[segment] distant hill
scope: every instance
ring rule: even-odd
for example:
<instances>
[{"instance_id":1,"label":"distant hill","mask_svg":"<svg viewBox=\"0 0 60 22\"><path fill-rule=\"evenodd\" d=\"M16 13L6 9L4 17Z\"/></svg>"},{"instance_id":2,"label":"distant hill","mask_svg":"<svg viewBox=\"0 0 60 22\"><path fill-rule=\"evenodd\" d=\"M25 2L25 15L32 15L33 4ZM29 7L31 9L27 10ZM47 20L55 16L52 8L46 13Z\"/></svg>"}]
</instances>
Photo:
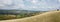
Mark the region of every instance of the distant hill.
<instances>
[{"instance_id":1,"label":"distant hill","mask_svg":"<svg viewBox=\"0 0 60 22\"><path fill-rule=\"evenodd\" d=\"M45 11L36 11L24 10L0 10L0 14L14 14L25 13L29 13L40 12L47 12Z\"/></svg>"}]
</instances>

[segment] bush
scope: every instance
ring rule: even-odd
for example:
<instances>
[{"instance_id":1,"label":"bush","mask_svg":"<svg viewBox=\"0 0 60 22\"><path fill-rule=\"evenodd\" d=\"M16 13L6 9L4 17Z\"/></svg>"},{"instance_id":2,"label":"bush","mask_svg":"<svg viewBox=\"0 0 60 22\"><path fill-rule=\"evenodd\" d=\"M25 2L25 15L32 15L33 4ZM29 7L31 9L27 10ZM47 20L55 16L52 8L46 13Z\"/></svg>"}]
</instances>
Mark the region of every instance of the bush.
<instances>
[{"instance_id":1,"label":"bush","mask_svg":"<svg viewBox=\"0 0 60 22\"><path fill-rule=\"evenodd\" d=\"M0 15L0 20L4 20L11 19L15 19L17 17L14 15Z\"/></svg>"}]
</instances>

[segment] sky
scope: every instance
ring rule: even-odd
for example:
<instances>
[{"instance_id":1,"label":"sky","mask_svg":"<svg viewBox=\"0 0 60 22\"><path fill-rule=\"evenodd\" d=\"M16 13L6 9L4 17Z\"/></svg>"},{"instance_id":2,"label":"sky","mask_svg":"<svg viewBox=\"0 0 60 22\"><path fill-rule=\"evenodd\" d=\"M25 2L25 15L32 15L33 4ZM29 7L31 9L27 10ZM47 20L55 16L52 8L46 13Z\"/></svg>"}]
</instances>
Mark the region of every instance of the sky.
<instances>
[{"instance_id":1,"label":"sky","mask_svg":"<svg viewBox=\"0 0 60 22\"><path fill-rule=\"evenodd\" d=\"M40 11L44 11L53 10L60 9L59 6L60 8L60 0L0 0L0 9L8 10L12 9L23 10L29 10Z\"/></svg>"}]
</instances>

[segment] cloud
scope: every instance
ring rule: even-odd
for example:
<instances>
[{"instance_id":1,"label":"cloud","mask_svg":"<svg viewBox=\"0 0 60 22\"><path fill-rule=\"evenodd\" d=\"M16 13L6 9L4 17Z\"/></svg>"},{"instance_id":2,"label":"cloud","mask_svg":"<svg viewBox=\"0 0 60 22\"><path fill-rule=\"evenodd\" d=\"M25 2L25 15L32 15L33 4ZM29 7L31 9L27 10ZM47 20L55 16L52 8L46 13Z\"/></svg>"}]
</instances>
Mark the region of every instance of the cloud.
<instances>
[{"instance_id":1,"label":"cloud","mask_svg":"<svg viewBox=\"0 0 60 22\"><path fill-rule=\"evenodd\" d=\"M59 1L60 2L60 0L58 1L59 0L0 0L0 1L4 1L2 3L10 5L14 4L15 5L7 8L8 7L4 7L7 9L9 8L14 9L18 9L31 10L39 10L37 11L41 10L45 10L43 11L48 10L53 10L57 9L60 5ZM1 5L3 6L3 4ZM0 4L1 4L1 3L0 2ZM5 8L3 8L3 9L4 9Z\"/></svg>"},{"instance_id":2,"label":"cloud","mask_svg":"<svg viewBox=\"0 0 60 22\"><path fill-rule=\"evenodd\" d=\"M37 3L37 0L33 0L30 2L34 3Z\"/></svg>"}]
</instances>

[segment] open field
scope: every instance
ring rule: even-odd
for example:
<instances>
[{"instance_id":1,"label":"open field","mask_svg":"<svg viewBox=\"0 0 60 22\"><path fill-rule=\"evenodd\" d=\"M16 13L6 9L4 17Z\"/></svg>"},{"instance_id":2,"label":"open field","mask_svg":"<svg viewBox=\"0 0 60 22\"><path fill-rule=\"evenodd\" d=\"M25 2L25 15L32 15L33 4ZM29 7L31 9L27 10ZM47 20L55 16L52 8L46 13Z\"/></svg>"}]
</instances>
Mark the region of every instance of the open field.
<instances>
[{"instance_id":1,"label":"open field","mask_svg":"<svg viewBox=\"0 0 60 22\"><path fill-rule=\"evenodd\" d=\"M60 11L50 11L52 12L47 12L42 14L30 17L19 19L8 20L0 21L1 22L60 22Z\"/></svg>"}]
</instances>

